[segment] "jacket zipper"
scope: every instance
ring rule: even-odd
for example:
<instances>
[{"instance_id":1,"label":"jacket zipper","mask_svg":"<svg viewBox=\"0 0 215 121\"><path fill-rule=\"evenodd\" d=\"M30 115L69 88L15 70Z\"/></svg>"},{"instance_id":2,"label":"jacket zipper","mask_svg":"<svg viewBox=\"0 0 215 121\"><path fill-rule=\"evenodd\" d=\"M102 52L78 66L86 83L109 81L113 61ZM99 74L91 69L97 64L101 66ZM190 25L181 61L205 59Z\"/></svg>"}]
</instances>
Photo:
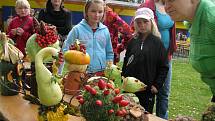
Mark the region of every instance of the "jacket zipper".
<instances>
[{"instance_id":1,"label":"jacket zipper","mask_svg":"<svg viewBox=\"0 0 215 121\"><path fill-rule=\"evenodd\" d=\"M143 49L144 41L143 42L142 40L140 49L142 50Z\"/></svg>"}]
</instances>

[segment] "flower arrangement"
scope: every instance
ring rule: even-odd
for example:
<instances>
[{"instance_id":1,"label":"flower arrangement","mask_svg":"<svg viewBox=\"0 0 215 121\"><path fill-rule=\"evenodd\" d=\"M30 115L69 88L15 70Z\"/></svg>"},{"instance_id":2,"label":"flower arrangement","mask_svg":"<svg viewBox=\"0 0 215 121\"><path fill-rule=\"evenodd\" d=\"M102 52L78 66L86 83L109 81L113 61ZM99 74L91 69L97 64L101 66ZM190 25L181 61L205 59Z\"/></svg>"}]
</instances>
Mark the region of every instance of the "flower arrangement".
<instances>
[{"instance_id":1,"label":"flower arrangement","mask_svg":"<svg viewBox=\"0 0 215 121\"><path fill-rule=\"evenodd\" d=\"M88 80L92 80L90 83L84 86L84 89L81 94L76 97L79 101L81 114L85 117L87 121L117 121L119 120L127 114L129 112L126 110L126 106L128 106L130 102L127 100L125 100L123 94L120 93L120 89L116 88L114 88L113 84L106 78L102 77L94 78L96 77L92 77Z\"/></svg>"}]
</instances>

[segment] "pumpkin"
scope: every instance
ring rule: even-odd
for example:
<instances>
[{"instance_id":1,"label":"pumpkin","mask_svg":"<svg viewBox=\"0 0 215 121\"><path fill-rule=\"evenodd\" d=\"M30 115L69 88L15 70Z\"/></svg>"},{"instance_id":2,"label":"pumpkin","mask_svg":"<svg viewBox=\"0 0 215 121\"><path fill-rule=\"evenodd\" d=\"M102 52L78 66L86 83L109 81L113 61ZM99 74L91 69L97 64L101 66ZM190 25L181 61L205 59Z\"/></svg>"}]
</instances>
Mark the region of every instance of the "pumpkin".
<instances>
[{"instance_id":1,"label":"pumpkin","mask_svg":"<svg viewBox=\"0 0 215 121\"><path fill-rule=\"evenodd\" d=\"M90 62L90 57L88 53L84 53L80 51L76 50L69 50L65 52L64 55L64 59L67 63L71 64L84 65L91 63Z\"/></svg>"}]
</instances>

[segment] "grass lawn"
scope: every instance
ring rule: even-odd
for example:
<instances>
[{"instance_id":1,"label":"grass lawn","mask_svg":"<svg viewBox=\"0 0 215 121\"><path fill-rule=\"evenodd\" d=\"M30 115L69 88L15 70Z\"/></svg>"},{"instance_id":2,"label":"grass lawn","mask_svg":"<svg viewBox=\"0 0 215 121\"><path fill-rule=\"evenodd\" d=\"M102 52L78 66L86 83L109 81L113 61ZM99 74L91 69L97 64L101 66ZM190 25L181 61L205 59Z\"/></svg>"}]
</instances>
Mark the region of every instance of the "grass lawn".
<instances>
[{"instance_id":1,"label":"grass lawn","mask_svg":"<svg viewBox=\"0 0 215 121\"><path fill-rule=\"evenodd\" d=\"M170 99L169 106L169 119L174 118L179 115L187 116L191 116L196 119L200 120L202 114L210 103L211 97L212 95L210 90L208 86L200 79L200 76L192 67L188 60L176 59L178 60L173 60L173 68L172 72L173 72L172 76L171 89Z\"/></svg>"}]
</instances>

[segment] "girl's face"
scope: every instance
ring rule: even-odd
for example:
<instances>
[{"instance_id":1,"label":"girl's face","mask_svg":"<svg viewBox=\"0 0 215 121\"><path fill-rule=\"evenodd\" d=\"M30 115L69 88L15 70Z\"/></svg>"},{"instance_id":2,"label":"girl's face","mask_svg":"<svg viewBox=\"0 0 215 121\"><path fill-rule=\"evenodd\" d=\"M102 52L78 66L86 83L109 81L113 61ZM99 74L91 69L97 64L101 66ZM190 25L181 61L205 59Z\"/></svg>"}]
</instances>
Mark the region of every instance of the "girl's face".
<instances>
[{"instance_id":1,"label":"girl's face","mask_svg":"<svg viewBox=\"0 0 215 121\"><path fill-rule=\"evenodd\" d=\"M137 25L138 31L139 32L144 34L148 34L152 32L152 24L150 20L145 19L141 18L138 18L135 20Z\"/></svg>"},{"instance_id":2,"label":"girl's face","mask_svg":"<svg viewBox=\"0 0 215 121\"><path fill-rule=\"evenodd\" d=\"M26 6L18 6L15 8L17 15L20 15L18 16L23 17L29 15L30 15L30 8L29 8Z\"/></svg>"},{"instance_id":3,"label":"girl's face","mask_svg":"<svg viewBox=\"0 0 215 121\"><path fill-rule=\"evenodd\" d=\"M102 19L104 14L104 7L102 3L92 3L89 7L87 13L86 12L89 24L95 24L99 23Z\"/></svg>"},{"instance_id":4,"label":"girl's face","mask_svg":"<svg viewBox=\"0 0 215 121\"><path fill-rule=\"evenodd\" d=\"M54 8L56 7L60 7L62 2L62 0L51 0L51 2Z\"/></svg>"}]
</instances>

